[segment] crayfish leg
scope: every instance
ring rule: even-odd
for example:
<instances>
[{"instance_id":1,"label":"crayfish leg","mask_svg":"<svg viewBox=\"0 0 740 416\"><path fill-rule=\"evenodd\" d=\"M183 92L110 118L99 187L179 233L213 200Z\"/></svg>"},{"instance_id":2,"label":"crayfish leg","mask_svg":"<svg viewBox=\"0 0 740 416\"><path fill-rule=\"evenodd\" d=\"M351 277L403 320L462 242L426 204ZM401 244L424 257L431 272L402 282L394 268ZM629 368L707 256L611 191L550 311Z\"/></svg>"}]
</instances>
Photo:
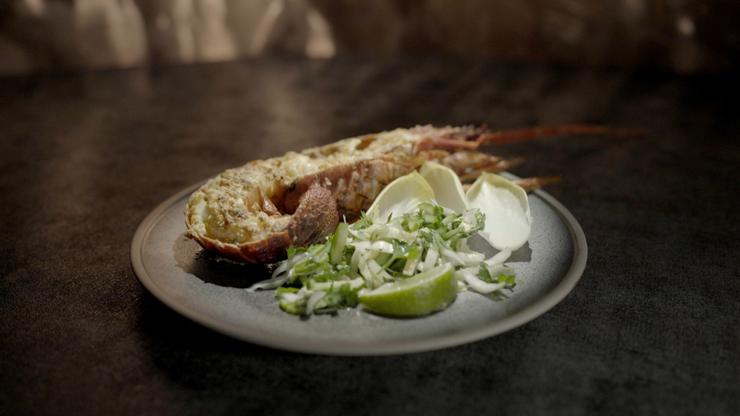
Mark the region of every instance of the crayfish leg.
<instances>
[{"instance_id":1,"label":"crayfish leg","mask_svg":"<svg viewBox=\"0 0 740 416\"><path fill-rule=\"evenodd\" d=\"M518 158L504 159L500 157L476 151L461 151L450 153L442 151L442 154L432 151L425 151L420 154L426 156L428 160L434 160L443 165L453 170L458 176L462 182L471 182L484 172L498 173L510 169L523 163L524 158Z\"/></svg>"},{"instance_id":2,"label":"crayfish leg","mask_svg":"<svg viewBox=\"0 0 740 416\"><path fill-rule=\"evenodd\" d=\"M332 233L339 223L339 216L336 201L331 191L321 186L318 182L314 182L301 196L299 200L298 206L293 214L287 229L292 241L292 245L299 246L304 246L318 241L322 238Z\"/></svg>"},{"instance_id":3,"label":"crayfish leg","mask_svg":"<svg viewBox=\"0 0 740 416\"><path fill-rule=\"evenodd\" d=\"M450 155L441 160L442 164L456 172L461 182L471 182L476 179L484 172L498 173L512 168L518 166L524 162L524 158L503 159L497 156L489 155L477 152L459 152Z\"/></svg>"},{"instance_id":4,"label":"crayfish leg","mask_svg":"<svg viewBox=\"0 0 740 416\"><path fill-rule=\"evenodd\" d=\"M516 180L514 182L528 192L536 190L548 185L560 182L561 178L558 176L552 176L550 177L536 177L524 178Z\"/></svg>"}]
</instances>

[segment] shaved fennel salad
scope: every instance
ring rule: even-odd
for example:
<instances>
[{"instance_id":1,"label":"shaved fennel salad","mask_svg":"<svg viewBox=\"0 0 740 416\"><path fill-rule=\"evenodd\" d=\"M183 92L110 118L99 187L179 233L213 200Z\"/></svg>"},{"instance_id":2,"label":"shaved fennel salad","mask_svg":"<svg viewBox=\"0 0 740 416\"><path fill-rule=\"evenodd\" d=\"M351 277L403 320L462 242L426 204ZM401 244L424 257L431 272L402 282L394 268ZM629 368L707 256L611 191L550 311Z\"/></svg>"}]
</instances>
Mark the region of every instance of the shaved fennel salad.
<instances>
[{"instance_id":1,"label":"shaved fennel salad","mask_svg":"<svg viewBox=\"0 0 740 416\"><path fill-rule=\"evenodd\" d=\"M434 164L422 168L421 174L414 172L391 183L382 191L371 208L354 223L341 222L335 231L321 243L302 248L289 248L287 259L278 264L270 279L254 284L248 291L274 289L279 307L285 312L296 315L324 314L362 305L364 310L391 316L421 316L446 308L455 298L457 292L467 290L486 295L515 288L516 278L513 269L503 263L518 246L497 247L496 238L485 234L491 220L503 221L511 212L491 210L485 213L479 207L497 206L496 200L489 204L468 200L454 172L442 166ZM479 233L500 251L489 258L468 246L468 238ZM522 218L529 219L529 204L520 208L527 213ZM509 210L513 206L510 199L502 205ZM484 179L495 186L500 179ZM450 185L459 190L450 194ZM491 192L482 192L490 199ZM486 213L497 217L488 219ZM439 190L440 182L446 189ZM510 181L502 187L510 187Z\"/></svg>"},{"instance_id":2,"label":"shaved fennel salad","mask_svg":"<svg viewBox=\"0 0 740 416\"><path fill-rule=\"evenodd\" d=\"M515 277L512 269L504 265L501 259L508 257L509 252L504 251L488 259L468 247L466 239L483 228L485 216L474 208L461 215L433 203L423 203L416 210L385 222L373 222L366 214L355 224L341 223L325 243L313 245L307 248L290 248L288 258L275 269L272 279L254 285L251 289L277 289L277 299L280 307L288 313L304 315L332 312L342 308L358 306L359 290L366 289L373 290L385 284L409 278L419 273L443 265L453 265L459 286L458 290L469 288L477 292L487 294L505 288L514 288Z\"/></svg>"}]
</instances>

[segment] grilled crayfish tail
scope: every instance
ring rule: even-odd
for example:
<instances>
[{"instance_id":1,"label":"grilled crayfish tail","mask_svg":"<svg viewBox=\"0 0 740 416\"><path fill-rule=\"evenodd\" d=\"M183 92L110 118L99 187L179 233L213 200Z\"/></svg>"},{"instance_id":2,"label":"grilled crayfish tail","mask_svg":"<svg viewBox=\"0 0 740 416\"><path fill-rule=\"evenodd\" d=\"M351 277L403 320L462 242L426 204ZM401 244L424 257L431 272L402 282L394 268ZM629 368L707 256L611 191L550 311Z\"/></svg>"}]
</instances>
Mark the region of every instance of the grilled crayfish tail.
<instances>
[{"instance_id":1,"label":"grilled crayfish tail","mask_svg":"<svg viewBox=\"0 0 740 416\"><path fill-rule=\"evenodd\" d=\"M192 221L188 221L188 234L193 237L206 249L218 251L230 258L237 261L258 264L267 264L274 263L285 258L286 248L290 246L304 246L318 241L325 236L331 234L338 224L339 218L336 201L330 190L322 187L316 182L309 187L300 197L296 208L287 225L283 230L270 232L262 238L250 242L236 243L223 242L215 238L210 238L195 230Z\"/></svg>"},{"instance_id":2,"label":"grilled crayfish tail","mask_svg":"<svg viewBox=\"0 0 740 416\"><path fill-rule=\"evenodd\" d=\"M188 231L190 236L196 238L197 241L204 249L216 251L235 261L256 264L269 264L274 263L284 258L285 247L288 247L291 243L291 237L287 231L272 233L267 238L253 242L238 244L225 243L211 238L200 236L195 236L192 231Z\"/></svg>"}]
</instances>

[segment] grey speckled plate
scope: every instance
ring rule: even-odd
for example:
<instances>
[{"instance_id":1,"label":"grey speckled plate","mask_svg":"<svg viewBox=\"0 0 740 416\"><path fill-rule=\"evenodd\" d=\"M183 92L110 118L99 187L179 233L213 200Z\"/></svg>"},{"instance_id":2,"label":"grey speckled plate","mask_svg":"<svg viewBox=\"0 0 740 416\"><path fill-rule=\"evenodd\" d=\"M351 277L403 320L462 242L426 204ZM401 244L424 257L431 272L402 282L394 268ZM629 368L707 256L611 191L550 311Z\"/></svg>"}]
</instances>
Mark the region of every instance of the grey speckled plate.
<instances>
[{"instance_id":1,"label":"grey speckled plate","mask_svg":"<svg viewBox=\"0 0 740 416\"><path fill-rule=\"evenodd\" d=\"M381 317L357 309L343 310L337 314L302 318L283 313L277 305L272 291L249 293L243 289L269 276L264 269L222 261L216 256L202 251L198 244L185 237L184 208L188 197L198 185L180 192L159 205L141 224L135 234L131 249L131 258L134 270L140 280L153 295L184 316L220 332L246 341L277 348L303 352L344 355L374 355L417 352L459 345L492 336L519 326L546 312L564 298L575 286L586 266L587 246L582 229L570 213L546 192L538 191L530 195L533 224L529 245L515 252L509 264L517 271L518 283L514 291L505 297L495 299L464 291L448 309L426 317L413 319L397 319Z\"/></svg>"}]
</instances>

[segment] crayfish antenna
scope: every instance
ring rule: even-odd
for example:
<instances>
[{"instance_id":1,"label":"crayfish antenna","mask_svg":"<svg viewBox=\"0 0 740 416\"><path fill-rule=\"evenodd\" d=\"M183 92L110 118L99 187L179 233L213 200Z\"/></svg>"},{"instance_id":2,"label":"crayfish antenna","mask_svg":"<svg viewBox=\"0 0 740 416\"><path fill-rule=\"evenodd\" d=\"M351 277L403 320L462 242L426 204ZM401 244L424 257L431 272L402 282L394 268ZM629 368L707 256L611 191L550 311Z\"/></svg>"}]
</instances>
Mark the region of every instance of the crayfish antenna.
<instances>
[{"instance_id":1,"label":"crayfish antenna","mask_svg":"<svg viewBox=\"0 0 740 416\"><path fill-rule=\"evenodd\" d=\"M600 125L578 124L567 124L563 125L536 127L523 129L507 130L481 134L475 141L477 146L488 143L495 144L504 144L517 143L544 137L568 136L583 135L598 135L618 137L632 137L643 136L648 132L644 129L640 128L630 128L612 127Z\"/></svg>"}]
</instances>

